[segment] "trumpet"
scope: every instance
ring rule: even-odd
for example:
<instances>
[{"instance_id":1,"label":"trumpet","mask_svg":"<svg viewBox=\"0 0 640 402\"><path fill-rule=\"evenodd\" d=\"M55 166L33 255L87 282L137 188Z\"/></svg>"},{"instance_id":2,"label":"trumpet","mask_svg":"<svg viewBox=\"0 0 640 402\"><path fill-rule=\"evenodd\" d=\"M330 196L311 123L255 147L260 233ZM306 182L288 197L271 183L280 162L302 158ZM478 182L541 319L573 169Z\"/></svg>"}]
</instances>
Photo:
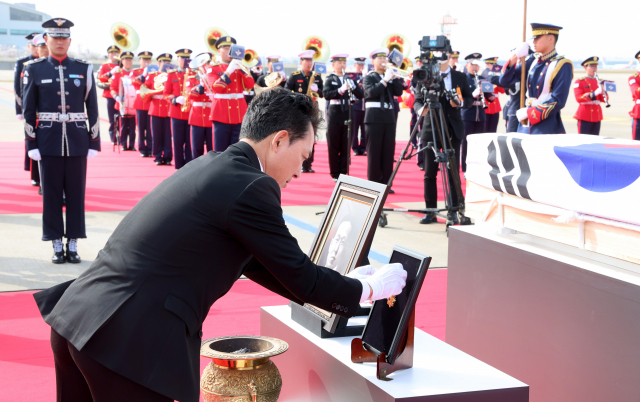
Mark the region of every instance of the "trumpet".
<instances>
[{"instance_id":1,"label":"trumpet","mask_svg":"<svg viewBox=\"0 0 640 402\"><path fill-rule=\"evenodd\" d=\"M245 52L242 63L248 68L252 68L257 65L259 61L259 57L256 51L252 49L247 49Z\"/></svg>"},{"instance_id":2,"label":"trumpet","mask_svg":"<svg viewBox=\"0 0 640 402\"><path fill-rule=\"evenodd\" d=\"M410 78L411 72L410 72L406 70L399 69L399 68L389 64L385 64L385 68L390 70L394 72L394 74L401 78L407 79Z\"/></svg>"},{"instance_id":3,"label":"trumpet","mask_svg":"<svg viewBox=\"0 0 640 402\"><path fill-rule=\"evenodd\" d=\"M600 81L598 76L596 72L595 74L595 78L598 84L598 87L601 89L602 93L606 106L606 108L609 108L611 106L608 100L608 96L606 91L605 90L601 85L601 81Z\"/></svg>"},{"instance_id":4,"label":"trumpet","mask_svg":"<svg viewBox=\"0 0 640 402\"><path fill-rule=\"evenodd\" d=\"M213 93L212 89L207 81L206 76L205 66L210 62L210 58L208 53L201 53L196 56L189 64L189 68L193 69L198 71L199 80L205 89L208 94Z\"/></svg>"}]
</instances>

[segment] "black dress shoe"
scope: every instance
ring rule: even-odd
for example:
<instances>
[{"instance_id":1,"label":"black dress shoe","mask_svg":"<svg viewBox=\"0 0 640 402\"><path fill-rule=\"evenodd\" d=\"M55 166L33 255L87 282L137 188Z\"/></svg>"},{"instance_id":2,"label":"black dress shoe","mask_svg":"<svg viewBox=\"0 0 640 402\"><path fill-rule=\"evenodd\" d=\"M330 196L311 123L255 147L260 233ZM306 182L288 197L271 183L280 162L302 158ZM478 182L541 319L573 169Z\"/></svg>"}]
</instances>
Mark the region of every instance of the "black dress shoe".
<instances>
[{"instance_id":1,"label":"black dress shoe","mask_svg":"<svg viewBox=\"0 0 640 402\"><path fill-rule=\"evenodd\" d=\"M302 171L302 173L315 173L315 171L313 169L309 168L303 168Z\"/></svg>"},{"instance_id":2,"label":"black dress shoe","mask_svg":"<svg viewBox=\"0 0 640 402\"><path fill-rule=\"evenodd\" d=\"M66 262L61 239L58 239L53 241L54 255L53 253L52 259L52 263L57 264L61 264Z\"/></svg>"},{"instance_id":3,"label":"black dress shoe","mask_svg":"<svg viewBox=\"0 0 640 402\"><path fill-rule=\"evenodd\" d=\"M452 213L448 213L447 218L448 220L453 222L454 225L458 225L460 223L458 218L458 214L456 213L450 214Z\"/></svg>"},{"instance_id":4,"label":"black dress shoe","mask_svg":"<svg viewBox=\"0 0 640 402\"><path fill-rule=\"evenodd\" d=\"M42 195L42 187L39 187L38 192L39 195Z\"/></svg>"},{"instance_id":5,"label":"black dress shoe","mask_svg":"<svg viewBox=\"0 0 640 402\"><path fill-rule=\"evenodd\" d=\"M389 189L389 194L395 194L395 191L393 189Z\"/></svg>"},{"instance_id":6,"label":"black dress shoe","mask_svg":"<svg viewBox=\"0 0 640 402\"><path fill-rule=\"evenodd\" d=\"M420 171L424 171L425 169L423 164L419 164L421 165L418 165Z\"/></svg>"},{"instance_id":7,"label":"black dress shoe","mask_svg":"<svg viewBox=\"0 0 640 402\"><path fill-rule=\"evenodd\" d=\"M166 165L170 165L168 166L172 165L171 161L164 161L163 164Z\"/></svg>"},{"instance_id":8,"label":"black dress shoe","mask_svg":"<svg viewBox=\"0 0 640 402\"><path fill-rule=\"evenodd\" d=\"M426 224L437 223L437 219L435 215L435 213L430 213L432 212L428 213L421 219L419 223L422 224Z\"/></svg>"},{"instance_id":9,"label":"black dress shoe","mask_svg":"<svg viewBox=\"0 0 640 402\"><path fill-rule=\"evenodd\" d=\"M128 150L131 151L136 151L136 148L134 147L129 147Z\"/></svg>"},{"instance_id":10,"label":"black dress shoe","mask_svg":"<svg viewBox=\"0 0 640 402\"><path fill-rule=\"evenodd\" d=\"M31 185L34 186L39 186L40 184L39 182L35 180L31 180Z\"/></svg>"},{"instance_id":11,"label":"black dress shoe","mask_svg":"<svg viewBox=\"0 0 640 402\"><path fill-rule=\"evenodd\" d=\"M140 153L140 157L144 157L143 158L148 156L146 153L142 152Z\"/></svg>"},{"instance_id":12,"label":"black dress shoe","mask_svg":"<svg viewBox=\"0 0 640 402\"><path fill-rule=\"evenodd\" d=\"M77 252L77 239L69 239L66 245L66 253L65 258L67 262L72 263L80 263L81 259Z\"/></svg>"}]
</instances>

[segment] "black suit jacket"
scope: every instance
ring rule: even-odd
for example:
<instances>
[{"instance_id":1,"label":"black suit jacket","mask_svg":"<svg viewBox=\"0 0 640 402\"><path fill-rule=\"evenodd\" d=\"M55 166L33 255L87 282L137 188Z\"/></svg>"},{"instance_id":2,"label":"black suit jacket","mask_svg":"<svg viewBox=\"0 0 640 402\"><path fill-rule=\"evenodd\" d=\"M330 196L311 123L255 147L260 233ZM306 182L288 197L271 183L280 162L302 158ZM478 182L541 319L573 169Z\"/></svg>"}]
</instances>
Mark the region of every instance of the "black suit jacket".
<instances>
[{"instance_id":1,"label":"black suit jacket","mask_svg":"<svg viewBox=\"0 0 640 402\"><path fill-rule=\"evenodd\" d=\"M36 294L35 298L46 322L77 348L108 368L159 393L184 402L197 401L199 396L199 357L203 322L214 302L228 291L241 274L275 292L298 303L307 302L326 310L348 317L358 310L362 289L360 281L342 276L336 271L313 264L286 228L280 203L280 189L275 180L261 171L257 156L250 145L241 141L219 154L211 152L191 162L165 180L141 200L122 220L90 268L72 283L68 282ZM348 306L348 315L331 305Z\"/></svg>"},{"instance_id":2,"label":"black suit jacket","mask_svg":"<svg viewBox=\"0 0 640 402\"><path fill-rule=\"evenodd\" d=\"M449 101L445 96L440 96L439 100L441 104L445 120L448 122L449 129L454 131L449 135L454 135L460 139L464 139L464 125L461 118L461 108L452 107ZM462 95L463 105L464 109L470 107L474 101L471 90L467 84L466 75L452 69L450 73L451 77L452 90L459 88ZM430 121L427 115L422 121L422 129L420 134L423 139L424 144L432 140ZM414 105L414 109L418 114L425 103L423 95L421 90L422 84L418 84L416 88Z\"/></svg>"},{"instance_id":3,"label":"black suit jacket","mask_svg":"<svg viewBox=\"0 0 640 402\"><path fill-rule=\"evenodd\" d=\"M363 81L365 104L369 102L389 103L393 108L394 96L401 96L403 92L403 80L398 78L391 80L386 86L382 83L382 79L377 72L371 71L364 77ZM380 108L376 107L374 108L366 108L365 113L365 123L393 123L397 120L393 109Z\"/></svg>"}]
</instances>

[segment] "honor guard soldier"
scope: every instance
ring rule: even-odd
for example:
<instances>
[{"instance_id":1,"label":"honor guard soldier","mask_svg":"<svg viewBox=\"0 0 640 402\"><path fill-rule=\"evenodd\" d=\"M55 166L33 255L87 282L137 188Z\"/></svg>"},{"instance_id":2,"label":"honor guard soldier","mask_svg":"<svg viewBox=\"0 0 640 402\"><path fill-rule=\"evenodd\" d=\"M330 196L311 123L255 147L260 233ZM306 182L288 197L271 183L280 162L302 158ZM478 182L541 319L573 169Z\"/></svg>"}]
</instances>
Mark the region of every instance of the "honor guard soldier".
<instances>
[{"instance_id":1,"label":"honor guard soldier","mask_svg":"<svg viewBox=\"0 0 640 402\"><path fill-rule=\"evenodd\" d=\"M367 140L364 123L365 107L364 96L361 98L357 98L352 107L352 140L351 147L357 157L366 155L366 146ZM364 95L363 83L365 62L367 57L356 57L354 63L355 72L357 73L356 85L361 89Z\"/></svg>"},{"instance_id":2,"label":"honor guard soldier","mask_svg":"<svg viewBox=\"0 0 640 402\"><path fill-rule=\"evenodd\" d=\"M632 99L634 103L633 109L629 113L632 118L632 138L635 140L640 140L640 71L629 78L629 83L632 96ZM640 64L640 50L635 56Z\"/></svg>"},{"instance_id":3,"label":"honor guard soldier","mask_svg":"<svg viewBox=\"0 0 640 402\"><path fill-rule=\"evenodd\" d=\"M601 124L603 117L602 110L600 103L605 101L603 90L595 76L597 72L599 58L595 56L587 59L580 64L585 68L586 76L576 80L573 87L576 100L579 104L578 109L574 117L577 121L578 133L583 134L599 135Z\"/></svg>"},{"instance_id":4,"label":"honor guard soldier","mask_svg":"<svg viewBox=\"0 0 640 402\"><path fill-rule=\"evenodd\" d=\"M191 107L189 117L189 123L191 131L191 136L192 158L195 159L204 154L205 144L207 152L213 151L212 121L210 119L212 102L210 98L210 94L206 93L198 78L193 76L189 78L189 86ZM195 59L198 59L199 54Z\"/></svg>"},{"instance_id":5,"label":"honor guard soldier","mask_svg":"<svg viewBox=\"0 0 640 402\"><path fill-rule=\"evenodd\" d=\"M102 96L107 99L107 109L109 124L109 135L112 143L116 143L115 132L115 116L116 112L115 105L115 101L111 93L110 84L111 76L119 71L119 61L118 59L121 51L119 47L114 45L108 47L107 54L110 61L106 63L102 64L97 74L99 83L98 87L104 90Z\"/></svg>"},{"instance_id":6,"label":"honor guard soldier","mask_svg":"<svg viewBox=\"0 0 640 402\"><path fill-rule=\"evenodd\" d=\"M525 67L526 77L526 104L516 112L516 117L519 121L518 132L529 134L565 134L560 112L566 103L573 79L573 66L570 60L558 55L555 49L561 27L548 24L531 23L535 55L527 60L525 66L517 66L517 59L529 55L529 44L525 42L520 45L503 68L503 73L501 77L501 84L505 87L521 81L521 69Z\"/></svg>"},{"instance_id":7,"label":"honor guard soldier","mask_svg":"<svg viewBox=\"0 0 640 402\"><path fill-rule=\"evenodd\" d=\"M479 85L476 85L480 78L478 74L482 56L480 53L472 53L465 57L466 63L466 72L467 82L474 98L472 105L461 110L461 115L464 125L465 134L461 146L461 163L462 171L466 173L467 136L484 132L485 128L486 115L484 106L488 101L492 101L494 97L492 92L483 93Z\"/></svg>"},{"instance_id":8,"label":"honor guard soldier","mask_svg":"<svg viewBox=\"0 0 640 402\"><path fill-rule=\"evenodd\" d=\"M499 82L500 78L500 71L497 67L497 63L498 57L484 58L487 69L485 74L483 74L483 78L494 84L493 100L486 99L486 101L488 108L485 110L486 116L484 133L496 133L500 118L500 113L502 109L499 98L499 93L505 93L504 89L501 87Z\"/></svg>"},{"instance_id":9,"label":"honor guard soldier","mask_svg":"<svg viewBox=\"0 0 640 402\"><path fill-rule=\"evenodd\" d=\"M22 104L23 92L23 72L24 66L27 62L39 58L36 46L33 44L33 40L37 33L31 33L24 38L27 39L27 47L30 53L28 56L18 59L14 67L14 82L15 104L16 115L19 120L23 120ZM31 171L31 184L34 186L40 186L40 179L38 166L38 162L29 158L27 153L28 151L26 141L25 143L24 166L24 171Z\"/></svg>"},{"instance_id":10,"label":"honor guard soldier","mask_svg":"<svg viewBox=\"0 0 640 402\"><path fill-rule=\"evenodd\" d=\"M280 55L271 55L266 57L268 69L268 73L260 76L255 83L257 85L264 88L268 86L265 80L268 74L274 72L273 63L276 63L280 61ZM283 79L279 85L286 88L287 79L283 71L281 74Z\"/></svg>"},{"instance_id":11,"label":"honor guard soldier","mask_svg":"<svg viewBox=\"0 0 640 402\"><path fill-rule=\"evenodd\" d=\"M120 70L112 75L110 84L112 97L116 102L115 109L119 112L118 125L120 131L119 136L119 141L122 151L135 151L136 127L136 115L131 114L135 108L127 109L125 106L126 90L126 86L131 85L132 90L135 88L132 84L132 65L134 54L129 51L121 52L120 59ZM127 83L122 77L127 77Z\"/></svg>"},{"instance_id":12,"label":"honor guard soldier","mask_svg":"<svg viewBox=\"0 0 640 402\"><path fill-rule=\"evenodd\" d=\"M152 151L156 165L170 165L173 157L172 153L171 132L171 121L169 115L169 109L170 105L169 101L164 98L163 91L166 84L166 73L160 73L165 65L170 63L173 56L168 53L163 53L156 58L160 70L148 73L143 85L153 92L145 96L144 102L149 102L148 97L151 97L150 101L149 112L151 122L152 140L153 146Z\"/></svg>"},{"instance_id":13,"label":"honor guard soldier","mask_svg":"<svg viewBox=\"0 0 640 402\"><path fill-rule=\"evenodd\" d=\"M93 68L89 62L67 57L67 52L71 41L70 34L71 21L61 18L54 18L43 23L46 33L46 41L51 53L49 57L36 59L27 63L24 73L24 91L23 108L28 154L32 159L40 161L41 166L43 197L43 241L53 241L54 254L51 260L55 263L80 263L80 258L77 252L77 238L86 238L84 207L86 182L87 158L95 156L100 149L97 91L93 78ZM66 198L66 230L62 219L63 194ZM62 243L62 236L67 237L66 255Z\"/></svg>"},{"instance_id":14,"label":"honor guard soldier","mask_svg":"<svg viewBox=\"0 0 640 402\"><path fill-rule=\"evenodd\" d=\"M138 130L138 147L141 157L152 157L152 142L151 125L149 113L150 102L144 102L140 95L140 88L145 81L148 73L148 66L151 65L152 52L147 51L143 51L137 54L140 64L140 68L133 70L131 74L133 78L133 84L136 90L136 97L134 105L136 112L136 119Z\"/></svg>"},{"instance_id":15,"label":"honor guard soldier","mask_svg":"<svg viewBox=\"0 0 640 402\"><path fill-rule=\"evenodd\" d=\"M286 82L286 86L290 91L311 95L316 102L318 97L323 98L323 83L321 74L312 71L313 63L313 57L316 53L315 50L306 50L299 54L301 69L293 72ZM312 152L308 158L303 161L302 168L302 173L312 173L316 172L312 168L312 164L314 160L314 153L315 143Z\"/></svg>"},{"instance_id":16,"label":"honor guard soldier","mask_svg":"<svg viewBox=\"0 0 640 402\"><path fill-rule=\"evenodd\" d=\"M184 48L176 51L178 64L178 68L168 72L167 76L167 80L164 86L164 93L165 97L171 104L169 113L171 120L171 128L173 139L175 165L175 169L179 169L187 163L192 160L191 140L189 122L189 98L190 88L185 86L185 79L187 82L190 71L188 67L192 50Z\"/></svg>"},{"instance_id":17,"label":"honor guard soldier","mask_svg":"<svg viewBox=\"0 0 640 402\"><path fill-rule=\"evenodd\" d=\"M243 91L248 88L254 88L255 82L251 74L243 71L241 62L230 58L229 53L231 45L236 44L236 40L229 36L222 36L217 40L215 45L220 54L221 62L213 65L212 70L206 77L207 81L214 92L212 109L210 118L213 122L214 132L214 147L216 152L223 152L231 145L238 142L243 118L246 113L247 107Z\"/></svg>"},{"instance_id":18,"label":"honor guard soldier","mask_svg":"<svg viewBox=\"0 0 640 402\"><path fill-rule=\"evenodd\" d=\"M457 70L458 63L459 59L460 53L459 51L453 51L450 56L449 59L449 63L450 67L454 70Z\"/></svg>"},{"instance_id":19,"label":"honor guard soldier","mask_svg":"<svg viewBox=\"0 0 640 402\"><path fill-rule=\"evenodd\" d=\"M363 98L363 91L350 77L345 74L346 66L347 54L338 54L331 57L333 72L326 77L323 87L323 93L325 98L329 103L327 114L327 132L326 130L330 175L336 182L340 174L348 174L348 167L350 147L348 134L349 128L349 109L352 103L352 96L356 98Z\"/></svg>"},{"instance_id":20,"label":"honor guard soldier","mask_svg":"<svg viewBox=\"0 0 640 402\"><path fill-rule=\"evenodd\" d=\"M33 42L33 43L36 47L38 54L38 58L47 57L49 56L49 50L46 44L46 42L44 38L44 34L39 34L34 37Z\"/></svg>"},{"instance_id":21,"label":"honor guard soldier","mask_svg":"<svg viewBox=\"0 0 640 402\"><path fill-rule=\"evenodd\" d=\"M365 76L363 82L365 105L365 129L367 136L367 151L368 165L367 174L368 180L387 185L392 173L395 150L396 128L396 121L393 109L393 97L402 95L404 80L396 76L391 69L386 69L388 48L378 48L369 55L373 63L374 69ZM393 193L393 189L389 189L389 193Z\"/></svg>"}]
</instances>

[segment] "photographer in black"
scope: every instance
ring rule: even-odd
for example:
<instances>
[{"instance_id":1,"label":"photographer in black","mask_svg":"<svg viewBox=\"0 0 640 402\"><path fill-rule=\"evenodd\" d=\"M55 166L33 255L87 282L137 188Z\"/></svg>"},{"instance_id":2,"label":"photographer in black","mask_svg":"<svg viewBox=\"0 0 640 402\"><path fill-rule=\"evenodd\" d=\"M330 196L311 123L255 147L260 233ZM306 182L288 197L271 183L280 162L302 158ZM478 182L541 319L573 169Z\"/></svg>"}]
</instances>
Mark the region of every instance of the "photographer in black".
<instances>
[{"instance_id":1,"label":"photographer in black","mask_svg":"<svg viewBox=\"0 0 640 402\"><path fill-rule=\"evenodd\" d=\"M465 74L454 70L450 67L447 53L440 54L434 53L439 56L440 74L442 79L438 84L439 88L426 88L430 89L436 89L439 103L441 104L445 123L447 127L451 142L446 147L455 150L456 161L455 168L459 170L461 141L464 137L464 125L461 118L461 109L471 106L475 102L466 79ZM437 174L439 166L432 148L424 148L424 192L426 208L437 208ZM423 88L429 83L418 82L416 86L414 108L417 115L423 114L422 124L420 133L421 143L423 147L429 142L433 143L433 137L431 122L427 114L428 109ZM435 212L429 212L420 221L421 225L437 222ZM451 190L453 205L457 205L458 201L453 180L448 180ZM438 150L443 149L443 146L440 135L436 135L437 140L435 145ZM458 223L457 214L449 214L449 220Z\"/></svg>"}]
</instances>

